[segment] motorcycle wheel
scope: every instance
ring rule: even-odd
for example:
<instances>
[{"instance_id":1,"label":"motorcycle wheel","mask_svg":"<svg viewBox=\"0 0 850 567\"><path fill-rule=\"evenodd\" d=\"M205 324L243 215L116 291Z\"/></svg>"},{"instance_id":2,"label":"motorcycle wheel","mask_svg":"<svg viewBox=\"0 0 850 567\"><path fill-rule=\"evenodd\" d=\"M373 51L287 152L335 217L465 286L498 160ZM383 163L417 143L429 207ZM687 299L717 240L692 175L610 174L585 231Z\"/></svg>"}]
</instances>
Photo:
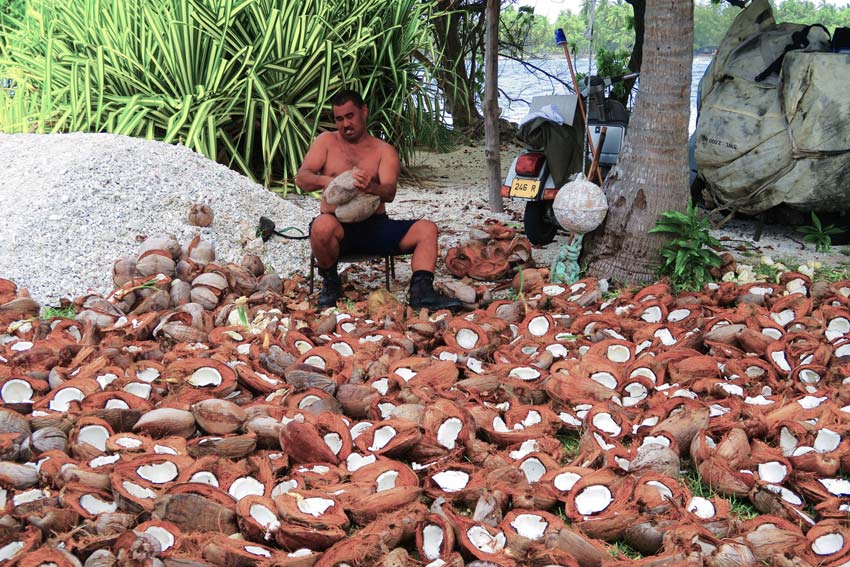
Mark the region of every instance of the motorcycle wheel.
<instances>
[{"instance_id":1,"label":"motorcycle wheel","mask_svg":"<svg viewBox=\"0 0 850 567\"><path fill-rule=\"evenodd\" d=\"M552 201L530 201L526 203L524 219L524 223L525 233L530 242L535 245L545 245L553 241L559 227L552 211Z\"/></svg>"}]
</instances>

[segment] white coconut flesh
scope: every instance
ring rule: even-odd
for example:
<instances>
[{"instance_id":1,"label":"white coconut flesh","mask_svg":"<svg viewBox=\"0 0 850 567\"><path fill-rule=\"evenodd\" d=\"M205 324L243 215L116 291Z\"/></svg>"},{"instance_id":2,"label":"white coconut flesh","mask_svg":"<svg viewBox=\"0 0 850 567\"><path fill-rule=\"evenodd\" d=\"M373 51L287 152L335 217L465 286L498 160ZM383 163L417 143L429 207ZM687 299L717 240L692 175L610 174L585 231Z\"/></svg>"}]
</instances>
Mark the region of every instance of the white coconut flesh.
<instances>
[{"instance_id":1,"label":"white coconut flesh","mask_svg":"<svg viewBox=\"0 0 850 567\"><path fill-rule=\"evenodd\" d=\"M387 470L379 475L376 479L376 492L380 492L393 489L396 487L396 483L399 475L399 472L395 470Z\"/></svg>"},{"instance_id":2,"label":"white coconut flesh","mask_svg":"<svg viewBox=\"0 0 850 567\"><path fill-rule=\"evenodd\" d=\"M592 425L605 433L615 437L620 435L622 431L621 426L614 421L611 415L607 413L602 412L594 415L591 421Z\"/></svg>"},{"instance_id":3,"label":"white coconut flesh","mask_svg":"<svg viewBox=\"0 0 850 567\"><path fill-rule=\"evenodd\" d=\"M829 533L824 535L817 537L812 544L811 548L814 553L821 556L831 555L839 552L844 547L844 537L839 533Z\"/></svg>"},{"instance_id":4,"label":"white coconut flesh","mask_svg":"<svg viewBox=\"0 0 850 567\"><path fill-rule=\"evenodd\" d=\"M387 378L381 378L376 380L371 384L374 389L379 392L382 396L387 394L389 387L389 382Z\"/></svg>"},{"instance_id":5,"label":"white coconut flesh","mask_svg":"<svg viewBox=\"0 0 850 567\"><path fill-rule=\"evenodd\" d=\"M762 329L762 334L776 340L780 339L782 336L782 332L777 329L771 327Z\"/></svg>"},{"instance_id":6,"label":"white coconut flesh","mask_svg":"<svg viewBox=\"0 0 850 567\"><path fill-rule=\"evenodd\" d=\"M342 439L340 435L332 432L324 435L323 438L324 443L330 448L334 455L338 455L342 449L343 443Z\"/></svg>"},{"instance_id":7,"label":"white coconut flesh","mask_svg":"<svg viewBox=\"0 0 850 567\"><path fill-rule=\"evenodd\" d=\"M335 501L329 499L318 497L312 497L298 500L297 505L298 509L301 513L309 515L317 518L324 514L328 509L335 505Z\"/></svg>"},{"instance_id":8,"label":"white coconut flesh","mask_svg":"<svg viewBox=\"0 0 850 567\"><path fill-rule=\"evenodd\" d=\"M339 341L332 344L331 347L332 349L342 356L347 357L354 355L354 351L351 346L347 343L343 341Z\"/></svg>"},{"instance_id":9,"label":"white coconut flesh","mask_svg":"<svg viewBox=\"0 0 850 567\"><path fill-rule=\"evenodd\" d=\"M544 316L538 316L533 318L532 318L528 325L528 331L533 336L540 337L545 335L549 332L550 326L550 320Z\"/></svg>"},{"instance_id":10,"label":"white coconut flesh","mask_svg":"<svg viewBox=\"0 0 850 567\"><path fill-rule=\"evenodd\" d=\"M86 443L96 448L101 451L106 451L106 441L110 436L109 431L104 427L100 425L91 425L82 427L78 434L78 442Z\"/></svg>"},{"instance_id":11,"label":"white coconut flesh","mask_svg":"<svg viewBox=\"0 0 850 567\"><path fill-rule=\"evenodd\" d=\"M794 506L801 506L803 503L802 499L796 494L790 490L782 486L774 485L765 485L765 488L771 492L780 496L785 501Z\"/></svg>"},{"instance_id":12,"label":"white coconut flesh","mask_svg":"<svg viewBox=\"0 0 850 567\"><path fill-rule=\"evenodd\" d=\"M346 460L346 466L349 472L354 472L367 465L376 462L377 458L373 455L364 456L357 453L351 453Z\"/></svg>"},{"instance_id":13,"label":"white coconut flesh","mask_svg":"<svg viewBox=\"0 0 850 567\"><path fill-rule=\"evenodd\" d=\"M819 382L821 378L819 374L814 371L810 369L802 369L798 375L801 381L806 384L815 384Z\"/></svg>"},{"instance_id":14,"label":"white coconut flesh","mask_svg":"<svg viewBox=\"0 0 850 567\"><path fill-rule=\"evenodd\" d=\"M325 369L327 364L324 358L317 355L313 355L308 357L304 361L305 364L313 366L321 369Z\"/></svg>"},{"instance_id":15,"label":"white coconut flesh","mask_svg":"<svg viewBox=\"0 0 850 567\"><path fill-rule=\"evenodd\" d=\"M604 511L612 503L613 499L612 494L606 485L591 485L581 490L575 497L575 506L577 511L583 516L587 516Z\"/></svg>"},{"instance_id":16,"label":"white coconut flesh","mask_svg":"<svg viewBox=\"0 0 850 567\"><path fill-rule=\"evenodd\" d=\"M158 540L162 551L166 551L174 545L175 541L174 535L166 529L159 526L151 526L144 530L144 533L148 534Z\"/></svg>"},{"instance_id":17,"label":"white coconut flesh","mask_svg":"<svg viewBox=\"0 0 850 567\"><path fill-rule=\"evenodd\" d=\"M645 483L649 486L655 487L662 499L667 500L672 500L674 495L671 489L667 486L659 481L652 480Z\"/></svg>"},{"instance_id":18,"label":"white coconut flesh","mask_svg":"<svg viewBox=\"0 0 850 567\"><path fill-rule=\"evenodd\" d=\"M805 281L800 278L796 278L786 283L786 289L790 294L797 293L801 293L805 294L807 289L806 286Z\"/></svg>"},{"instance_id":19,"label":"white coconut flesh","mask_svg":"<svg viewBox=\"0 0 850 567\"><path fill-rule=\"evenodd\" d=\"M166 461L161 463L144 465L136 468L136 474L147 481L157 484L163 484L172 481L177 478L179 472L177 466L172 462Z\"/></svg>"},{"instance_id":20,"label":"white coconut flesh","mask_svg":"<svg viewBox=\"0 0 850 567\"><path fill-rule=\"evenodd\" d=\"M298 409L303 409L314 403L321 401L321 397L314 395L307 395L300 400L298 405Z\"/></svg>"},{"instance_id":21,"label":"white coconut flesh","mask_svg":"<svg viewBox=\"0 0 850 567\"><path fill-rule=\"evenodd\" d=\"M149 399L152 389L151 385L138 382L132 382L125 385L122 389L126 392L135 395L144 399Z\"/></svg>"},{"instance_id":22,"label":"white coconut flesh","mask_svg":"<svg viewBox=\"0 0 850 567\"><path fill-rule=\"evenodd\" d=\"M243 549L247 552L252 554L258 556L269 558L271 557L271 552L261 547L257 546L249 545L245 545Z\"/></svg>"},{"instance_id":23,"label":"white coconut flesh","mask_svg":"<svg viewBox=\"0 0 850 567\"><path fill-rule=\"evenodd\" d=\"M770 461L758 464L758 475L761 480L774 484L777 484L783 482L787 476L788 472L787 467L782 463L775 461Z\"/></svg>"},{"instance_id":24,"label":"white coconut flesh","mask_svg":"<svg viewBox=\"0 0 850 567\"><path fill-rule=\"evenodd\" d=\"M303 467L299 467L298 472L301 473L311 473L321 475L327 474L330 470L330 468L326 466L322 465L316 465L309 468Z\"/></svg>"},{"instance_id":25,"label":"white coconut flesh","mask_svg":"<svg viewBox=\"0 0 850 567\"><path fill-rule=\"evenodd\" d=\"M341 325L341 329L346 333L350 333L356 329L356 325L355 324L350 322L346 322Z\"/></svg>"},{"instance_id":26,"label":"white coconut flesh","mask_svg":"<svg viewBox=\"0 0 850 567\"><path fill-rule=\"evenodd\" d=\"M811 409L815 408L819 406L829 398L823 397L806 396L796 402L804 409Z\"/></svg>"},{"instance_id":27,"label":"white coconut flesh","mask_svg":"<svg viewBox=\"0 0 850 567\"><path fill-rule=\"evenodd\" d=\"M483 366L483 362L470 356L467 360L466 366L471 370L477 374L481 374L484 370Z\"/></svg>"},{"instance_id":28,"label":"white coconut flesh","mask_svg":"<svg viewBox=\"0 0 850 567\"><path fill-rule=\"evenodd\" d=\"M781 369L786 372L790 372L791 368L786 359L784 351L776 351L769 354L771 358L777 365Z\"/></svg>"},{"instance_id":29,"label":"white coconut flesh","mask_svg":"<svg viewBox=\"0 0 850 567\"><path fill-rule=\"evenodd\" d=\"M631 359L631 354L628 348L623 345L616 344L609 346L606 352L606 357L611 361L617 363L623 363Z\"/></svg>"},{"instance_id":30,"label":"white coconut flesh","mask_svg":"<svg viewBox=\"0 0 850 567\"><path fill-rule=\"evenodd\" d=\"M562 492L569 492L582 477L578 474L573 472L565 472L557 475L556 476L553 481L555 488Z\"/></svg>"},{"instance_id":31,"label":"white coconut flesh","mask_svg":"<svg viewBox=\"0 0 850 567\"><path fill-rule=\"evenodd\" d=\"M850 481L839 478L829 478L827 479L818 479L821 484L832 494L836 496L846 496L850 495Z\"/></svg>"},{"instance_id":32,"label":"white coconut flesh","mask_svg":"<svg viewBox=\"0 0 850 567\"><path fill-rule=\"evenodd\" d=\"M671 322L677 322L681 321L685 319L689 316L691 312L687 309L676 309L668 314L667 320Z\"/></svg>"},{"instance_id":33,"label":"white coconut flesh","mask_svg":"<svg viewBox=\"0 0 850 567\"><path fill-rule=\"evenodd\" d=\"M841 435L831 430L823 428L819 430L817 435L813 444L815 450L822 453L834 451L838 448L842 440Z\"/></svg>"},{"instance_id":34,"label":"white coconut flesh","mask_svg":"<svg viewBox=\"0 0 850 567\"><path fill-rule=\"evenodd\" d=\"M402 378L406 383L418 374L410 368L402 367L395 370L395 374Z\"/></svg>"},{"instance_id":35,"label":"white coconut flesh","mask_svg":"<svg viewBox=\"0 0 850 567\"><path fill-rule=\"evenodd\" d=\"M624 406L630 407L635 405L647 398L648 394L647 388L643 384L636 382L627 385L624 389L625 396L622 401Z\"/></svg>"},{"instance_id":36,"label":"white coconut flesh","mask_svg":"<svg viewBox=\"0 0 850 567\"><path fill-rule=\"evenodd\" d=\"M545 350L549 352L553 357L558 358L562 358L568 355L568 350L565 346L558 344L554 344L547 346Z\"/></svg>"},{"instance_id":37,"label":"white coconut flesh","mask_svg":"<svg viewBox=\"0 0 850 567\"><path fill-rule=\"evenodd\" d=\"M466 487L469 481L469 474L463 471L455 470L447 470L434 474L431 479L445 492L449 493L460 492Z\"/></svg>"},{"instance_id":38,"label":"white coconut flesh","mask_svg":"<svg viewBox=\"0 0 850 567\"><path fill-rule=\"evenodd\" d=\"M295 348L300 354L304 354L313 348L312 344L306 341L302 340L296 340L294 343ZM307 362L308 365L313 363Z\"/></svg>"},{"instance_id":39,"label":"white coconut flesh","mask_svg":"<svg viewBox=\"0 0 850 567\"><path fill-rule=\"evenodd\" d=\"M178 452L174 448L167 446L156 444L154 446L154 453L157 454L178 455Z\"/></svg>"},{"instance_id":40,"label":"white coconut flesh","mask_svg":"<svg viewBox=\"0 0 850 567\"><path fill-rule=\"evenodd\" d=\"M18 341L11 345L10 350L20 352L24 351L29 350L33 347L33 343L28 341Z\"/></svg>"},{"instance_id":41,"label":"white coconut flesh","mask_svg":"<svg viewBox=\"0 0 850 567\"><path fill-rule=\"evenodd\" d=\"M596 372L591 375L590 379L610 389L614 389L617 387L618 383L617 379L611 373L605 372Z\"/></svg>"},{"instance_id":42,"label":"white coconut flesh","mask_svg":"<svg viewBox=\"0 0 850 567\"><path fill-rule=\"evenodd\" d=\"M438 444L449 450L453 450L456 445L456 441L459 434L463 427L463 423L461 419L453 417L444 421L439 427L437 433L437 438Z\"/></svg>"},{"instance_id":43,"label":"white coconut flesh","mask_svg":"<svg viewBox=\"0 0 850 567\"><path fill-rule=\"evenodd\" d=\"M640 318L645 321L649 323L657 323L661 321L663 314L661 310L658 306L651 306L642 313Z\"/></svg>"},{"instance_id":44,"label":"white coconut flesh","mask_svg":"<svg viewBox=\"0 0 850 567\"><path fill-rule=\"evenodd\" d=\"M39 489L31 489L15 495L12 500L13 506L17 506L43 499L47 497L43 491Z\"/></svg>"},{"instance_id":45,"label":"white coconut flesh","mask_svg":"<svg viewBox=\"0 0 850 567\"><path fill-rule=\"evenodd\" d=\"M522 420L520 429L531 427L535 425L542 423L542 417L540 413L536 410L532 410L527 413L526 417ZM518 429L515 424L514 429Z\"/></svg>"},{"instance_id":46,"label":"white coconut flesh","mask_svg":"<svg viewBox=\"0 0 850 567\"><path fill-rule=\"evenodd\" d=\"M744 389L740 386L736 384L732 384L724 382L717 384L717 387L722 390L731 395L742 397L744 396Z\"/></svg>"},{"instance_id":47,"label":"white coconut flesh","mask_svg":"<svg viewBox=\"0 0 850 567\"><path fill-rule=\"evenodd\" d=\"M373 427L372 423L364 421L365 422L359 422L350 427L350 431L352 439L353 440L360 436L363 433Z\"/></svg>"},{"instance_id":48,"label":"white coconut flesh","mask_svg":"<svg viewBox=\"0 0 850 567\"><path fill-rule=\"evenodd\" d=\"M449 361L455 363L458 361L458 354L453 352L447 351L442 351L439 356L439 360L444 361Z\"/></svg>"},{"instance_id":49,"label":"white coconut flesh","mask_svg":"<svg viewBox=\"0 0 850 567\"><path fill-rule=\"evenodd\" d=\"M523 458L529 454L538 450L539 446L536 439L531 439L523 442L519 448L510 452L509 454L510 458L514 460L518 460Z\"/></svg>"},{"instance_id":50,"label":"white coconut flesh","mask_svg":"<svg viewBox=\"0 0 850 567\"><path fill-rule=\"evenodd\" d=\"M538 482L547 472L546 468L539 459L531 457L522 462L519 467L522 471L530 484Z\"/></svg>"},{"instance_id":51,"label":"white coconut flesh","mask_svg":"<svg viewBox=\"0 0 850 567\"><path fill-rule=\"evenodd\" d=\"M795 457L801 456L812 452L816 452L815 447L805 446L799 446L793 450L790 456Z\"/></svg>"},{"instance_id":52,"label":"white coconut flesh","mask_svg":"<svg viewBox=\"0 0 850 567\"><path fill-rule=\"evenodd\" d=\"M298 488L298 482L295 480L287 480L279 483L274 487L271 493L271 497L274 498L284 494L288 494L292 490Z\"/></svg>"},{"instance_id":53,"label":"white coconut flesh","mask_svg":"<svg viewBox=\"0 0 850 567\"><path fill-rule=\"evenodd\" d=\"M433 524L427 524L423 530L423 551L427 560L434 560L439 558L441 554L441 549L444 539L443 528Z\"/></svg>"},{"instance_id":54,"label":"white coconut flesh","mask_svg":"<svg viewBox=\"0 0 850 567\"><path fill-rule=\"evenodd\" d=\"M123 400L117 398L113 398L108 400L105 405L105 409L119 409L121 410L130 409L129 405Z\"/></svg>"},{"instance_id":55,"label":"white coconut flesh","mask_svg":"<svg viewBox=\"0 0 850 567\"><path fill-rule=\"evenodd\" d=\"M795 319L795 315L794 311L790 309L787 309L777 313L771 313L771 318L778 324L784 327L789 323Z\"/></svg>"},{"instance_id":56,"label":"white coconut flesh","mask_svg":"<svg viewBox=\"0 0 850 567\"><path fill-rule=\"evenodd\" d=\"M687 506L687 511L702 519L712 519L716 514L716 510L714 504L709 500L703 497L695 496L689 502Z\"/></svg>"},{"instance_id":57,"label":"white coconut flesh","mask_svg":"<svg viewBox=\"0 0 850 567\"><path fill-rule=\"evenodd\" d=\"M232 483L227 492L238 501L245 497L253 495L262 496L265 492L265 488L263 484L253 477L247 476L249 477L241 477Z\"/></svg>"},{"instance_id":58,"label":"white coconut flesh","mask_svg":"<svg viewBox=\"0 0 850 567\"><path fill-rule=\"evenodd\" d=\"M216 476L212 472L206 471L199 471L192 475L188 482L195 482L205 484L216 487L219 487L219 482Z\"/></svg>"},{"instance_id":59,"label":"white coconut flesh","mask_svg":"<svg viewBox=\"0 0 850 567\"><path fill-rule=\"evenodd\" d=\"M396 430L390 426L383 426L376 429L373 435L373 441L371 446L369 447L369 451L378 451L386 447L397 434Z\"/></svg>"},{"instance_id":60,"label":"white coconut flesh","mask_svg":"<svg viewBox=\"0 0 850 567\"><path fill-rule=\"evenodd\" d=\"M312 549L302 548L287 554L287 557L297 558L300 557L309 557L314 553Z\"/></svg>"},{"instance_id":61,"label":"white coconut flesh","mask_svg":"<svg viewBox=\"0 0 850 567\"><path fill-rule=\"evenodd\" d=\"M467 530L466 535L472 545L482 552L492 554L499 553L506 546L506 536L500 531L494 536L482 526L473 526Z\"/></svg>"},{"instance_id":62,"label":"white coconut flesh","mask_svg":"<svg viewBox=\"0 0 850 567\"><path fill-rule=\"evenodd\" d=\"M518 514L511 522L511 526L520 536L530 540L537 540L543 537L548 526L548 522L544 520L541 516L533 514Z\"/></svg>"},{"instance_id":63,"label":"white coconut flesh","mask_svg":"<svg viewBox=\"0 0 850 567\"><path fill-rule=\"evenodd\" d=\"M98 468L98 467L111 465L120 460L120 455L108 455L94 458L88 463L91 468Z\"/></svg>"},{"instance_id":64,"label":"white coconut flesh","mask_svg":"<svg viewBox=\"0 0 850 567\"><path fill-rule=\"evenodd\" d=\"M136 372L136 379L143 382L147 383L151 383L160 377L160 373L158 369L151 367L146 367Z\"/></svg>"},{"instance_id":65,"label":"white coconut flesh","mask_svg":"<svg viewBox=\"0 0 850 567\"><path fill-rule=\"evenodd\" d=\"M0 395L5 403L28 403L32 401L32 396L34 392L30 384L24 380L18 379L12 379L3 384L2 389L0 389Z\"/></svg>"},{"instance_id":66,"label":"white coconut flesh","mask_svg":"<svg viewBox=\"0 0 850 567\"><path fill-rule=\"evenodd\" d=\"M839 357L850 356L850 343L842 345L835 350L834 355L835 357Z\"/></svg>"},{"instance_id":67,"label":"white coconut flesh","mask_svg":"<svg viewBox=\"0 0 850 567\"><path fill-rule=\"evenodd\" d=\"M583 424L582 420L578 419L570 414L565 412L559 412L559 419L564 423L575 427L579 427Z\"/></svg>"},{"instance_id":68,"label":"white coconut flesh","mask_svg":"<svg viewBox=\"0 0 850 567\"><path fill-rule=\"evenodd\" d=\"M606 439L601 435L597 432L593 432L593 438L597 443L604 451L608 451L614 448L615 445L608 443Z\"/></svg>"},{"instance_id":69,"label":"white coconut flesh","mask_svg":"<svg viewBox=\"0 0 850 567\"><path fill-rule=\"evenodd\" d=\"M24 542L20 541L14 541L7 544L0 548L0 561L5 561L11 559L25 546Z\"/></svg>"},{"instance_id":70,"label":"white coconut flesh","mask_svg":"<svg viewBox=\"0 0 850 567\"><path fill-rule=\"evenodd\" d=\"M154 499L157 497L157 493L153 490L139 485L130 481L123 481L122 486L126 492L135 498L140 499Z\"/></svg>"},{"instance_id":71,"label":"white coconut flesh","mask_svg":"<svg viewBox=\"0 0 850 567\"><path fill-rule=\"evenodd\" d=\"M540 373L537 369L529 367L519 367L512 369L509 373L509 377L515 378L526 381L534 380L540 377Z\"/></svg>"},{"instance_id":72,"label":"white coconut flesh","mask_svg":"<svg viewBox=\"0 0 850 567\"><path fill-rule=\"evenodd\" d=\"M633 379L637 377L644 377L649 378L652 382L656 382L656 374L650 369L646 367L640 367L636 368L630 373L629 378Z\"/></svg>"},{"instance_id":73,"label":"white coconut flesh","mask_svg":"<svg viewBox=\"0 0 850 567\"><path fill-rule=\"evenodd\" d=\"M675 338L669 330L669 329L664 328L657 330L653 335L660 340L664 346L671 346L677 343Z\"/></svg>"},{"instance_id":74,"label":"white coconut flesh","mask_svg":"<svg viewBox=\"0 0 850 567\"><path fill-rule=\"evenodd\" d=\"M57 391L48 404L49 409L54 411L63 412L68 410L72 401L80 401L84 399L85 395L81 390L73 387L68 387Z\"/></svg>"},{"instance_id":75,"label":"white coconut flesh","mask_svg":"<svg viewBox=\"0 0 850 567\"><path fill-rule=\"evenodd\" d=\"M752 405L771 405L775 402L766 398L762 395L759 395L754 397L747 396L745 399L745 403Z\"/></svg>"},{"instance_id":76,"label":"white coconut flesh","mask_svg":"<svg viewBox=\"0 0 850 567\"><path fill-rule=\"evenodd\" d=\"M471 329L466 328L462 328L455 334L455 340L460 347L467 350L475 347L480 339L478 333Z\"/></svg>"},{"instance_id":77,"label":"white coconut flesh","mask_svg":"<svg viewBox=\"0 0 850 567\"><path fill-rule=\"evenodd\" d=\"M252 504L249 509L249 513L253 519L267 531L267 532L276 530L280 527L280 523L275 513L265 506L258 504Z\"/></svg>"},{"instance_id":78,"label":"white coconut flesh","mask_svg":"<svg viewBox=\"0 0 850 567\"><path fill-rule=\"evenodd\" d=\"M565 292L567 289L559 285L547 285L542 288L542 292L546 295L553 296L557 296Z\"/></svg>"},{"instance_id":79,"label":"white coconut flesh","mask_svg":"<svg viewBox=\"0 0 850 567\"><path fill-rule=\"evenodd\" d=\"M80 497L79 502L80 506L90 514L97 515L104 513L112 513L118 510L116 502L107 502L91 494L85 494Z\"/></svg>"},{"instance_id":80,"label":"white coconut flesh","mask_svg":"<svg viewBox=\"0 0 850 567\"><path fill-rule=\"evenodd\" d=\"M221 374L217 369L210 367L200 367L188 378L187 382L193 386L198 387L219 386L223 381Z\"/></svg>"}]
</instances>

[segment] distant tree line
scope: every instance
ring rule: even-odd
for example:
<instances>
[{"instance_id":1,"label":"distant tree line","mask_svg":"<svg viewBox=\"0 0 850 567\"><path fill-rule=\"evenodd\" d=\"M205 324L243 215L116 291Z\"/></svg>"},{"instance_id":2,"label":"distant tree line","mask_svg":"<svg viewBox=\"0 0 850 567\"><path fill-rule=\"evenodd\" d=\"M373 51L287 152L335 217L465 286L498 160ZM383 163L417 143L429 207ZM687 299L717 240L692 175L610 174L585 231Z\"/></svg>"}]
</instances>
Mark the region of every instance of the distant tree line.
<instances>
[{"instance_id":1,"label":"distant tree line","mask_svg":"<svg viewBox=\"0 0 850 567\"><path fill-rule=\"evenodd\" d=\"M527 54L543 55L561 51L554 43L554 30L558 28L564 29L572 50L584 53L588 47L588 40L583 36L587 26L587 8L577 13L562 11L553 25L543 15L535 14L531 9L509 5L502 10L502 25L505 29L525 31L523 47ZM624 0L599 0L596 10L594 42L596 47L612 51L631 50L634 43L634 19L632 6ZM696 3L694 13L694 50L709 52L718 46L727 29L741 9L726 2L714 2L707 0L701 0ZM850 26L850 0L847 6L837 7L825 3L806 0L785 0L779 3L773 2L777 21L811 24L820 22L832 32L836 27Z\"/></svg>"}]
</instances>

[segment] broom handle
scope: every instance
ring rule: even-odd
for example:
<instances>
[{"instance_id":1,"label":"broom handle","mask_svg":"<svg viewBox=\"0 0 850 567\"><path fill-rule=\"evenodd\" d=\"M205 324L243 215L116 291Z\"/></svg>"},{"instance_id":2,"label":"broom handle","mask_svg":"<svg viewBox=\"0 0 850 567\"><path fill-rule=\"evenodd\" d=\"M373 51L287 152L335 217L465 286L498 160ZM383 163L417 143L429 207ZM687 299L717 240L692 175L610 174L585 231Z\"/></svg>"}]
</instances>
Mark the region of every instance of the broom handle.
<instances>
[{"instance_id":1,"label":"broom handle","mask_svg":"<svg viewBox=\"0 0 850 567\"><path fill-rule=\"evenodd\" d=\"M601 153L607 134L607 126L602 126L598 140L598 144L593 154L592 162L588 174L591 179L594 173L598 172L601 179L601 172L599 169L599 164Z\"/></svg>"},{"instance_id":2,"label":"broom handle","mask_svg":"<svg viewBox=\"0 0 850 567\"><path fill-rule=\"evenodd\" d=\"M576 91L578 98L578 104L585 130L586 138L592 156L595 152L595 150L592 138L591 139L582 97L576 79L576 77L569 49L568 41L564 41L563 47L571 77L572 82ZM597 175L600 185L602 184L601 172L597 171ZM589 76L588 78L588 85L589 83Z\"/></svg>"}]
</instances>

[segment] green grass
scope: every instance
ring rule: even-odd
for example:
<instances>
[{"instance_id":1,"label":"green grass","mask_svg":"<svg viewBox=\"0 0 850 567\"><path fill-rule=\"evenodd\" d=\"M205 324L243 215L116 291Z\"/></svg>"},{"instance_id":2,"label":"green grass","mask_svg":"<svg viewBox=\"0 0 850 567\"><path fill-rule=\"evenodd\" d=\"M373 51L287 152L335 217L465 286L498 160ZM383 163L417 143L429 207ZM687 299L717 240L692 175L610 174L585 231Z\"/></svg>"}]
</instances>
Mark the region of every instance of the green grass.
<instances>
[{"instance_id":1,"label":"green grass","mask_svg":"<svg viewBox=\"0 0 850 567\"><path fill-rule=\"evenodd\" d=\"M780 273L775 265L769 265L762 263L758 263L753 266L753 273L757 276L762 276L766 277L767 281L774 283L779 283L779 277Z\"/></svg>"},{"instance_id":2,"label":"green grass","mask_svg":"<svg viewBox=\"0 0 850 567\"><path fill-rule=\"evenodd\" d=\"M750 520L760 515L760 512L748 502L734 496L724 496L719 494L712 488L703 482L697 470L688 462L683 462L682 466L687 471L680 475L680 481L685 484L694 496L699 496L708 499L724 499L730 503L730 513L742 521Z\"/></svg>"},{"instance_id":3,"label":"green grass","mask_svg":"<svg viewBox=\"0 0 850 567\"><path fill-rule=\"evenodd\" d=\"M561 443L568 460L571 461L578 455L581 441L581 434L577 431L572 431L558 435L557 438Z\"/></svg>"},{"instance_id":4,"label":"green grass","mask_svg":"<svg viewBox=\"0 0 850 567\"><path fill-rule=\"evenodd\" d=\"M815 270L814 280L825 280L831 282L846 280L850 279L850 262L846 262L835 266L824 266Z\"/></svg>"},{"instance_id":5,"label":"green grass","mask_svg":"<svg viewBox=\"0 0 850 567\"><path fill-rule=\"evenodd\" d=\"M639 552L624 542L620 541L616 541L611 544L609 548L610 553L614 558L625 557L633 560L642 559L644 556Z\"/></svg>"},{"instance_id":6,"label":"green grass","mask_svg":"<svg viewBox=\"0 0 850 567\"><path fill-rule=\"evenodd\" d=\"M73 305L65 308L55 307L43 307L40 314L40 319L50 319L58 317L62 318L73 319L76 315L76 311Z\"/></svg>"}]
</instances>

